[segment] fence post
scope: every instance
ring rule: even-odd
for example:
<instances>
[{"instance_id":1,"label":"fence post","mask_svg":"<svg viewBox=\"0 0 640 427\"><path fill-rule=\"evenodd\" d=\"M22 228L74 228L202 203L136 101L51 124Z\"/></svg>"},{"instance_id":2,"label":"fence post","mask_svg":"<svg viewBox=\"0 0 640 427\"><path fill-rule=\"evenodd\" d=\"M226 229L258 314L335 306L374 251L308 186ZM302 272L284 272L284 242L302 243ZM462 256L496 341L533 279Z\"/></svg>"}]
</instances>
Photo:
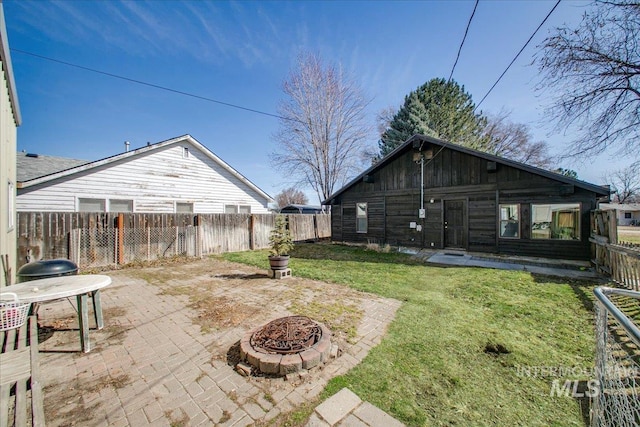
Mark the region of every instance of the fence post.
<instances>
[{"instance_id":1,"label":"fence post","mask_svg":"<svg viewBox=\"0 0 640 427\"><path fill-rule=\"evenodd\" d=\"M150 246L150 227L147 226L146 228L147 240L147 261L150 261L151 259L150 255L151 251Z\"/></svg>"},{"instance_id":2,"label":"fence post","mask_svg":"<svg viewBox=\"0 0 640 427\"><path fill-rule=\"evenodd\" d=\"M114 257L113 261L116 266L118 265L118 256L119 238L119 234L117 230L118 229L115 229L113 234L114 236Z\"/></svg>"},{"instance_id":3,"label":"fence post","mask_svg":"<svg viewBox=\"0 0 640 427\"><path fill-rule=\"evenodd\" d=\"M617 227L617 219L615 210L610 210L612 211L607 211L607 216L609 232L609 244L618 244Z\"/></svg>"},{"instance_id":4,"label":"fence post","mask_svg":"<svg viewBox=\"0 0 640 427\"><path fill-rule=\"evenodd\" d=\"M250 250L254 250L255 248L255 238L254 219L254 215L250 213L249 220L249 246Z\"/></svg>"},{"instance_id":5,"label":"fence post","mask_svg":"<svg viewBox=\"0 0 640 427\"><path fill-rule=\"evenodd\" d=\"M196 256L202 258L203 254L202 253L201 235L200 222L197 223L199 224L195 226L195 230L196 236L195 235L196 252Z\"/></svg>"},{"instance_id":6,"label":"fence post","mask_svg":"<svg viewBox=\"0 0 640 427\"><path fill-rule=\"evenodd\" d=\"M177 257L178 253L179 235L179 231L178 226L175 226L175 234L174 253Z\"/></svg>"},{"instance_id":7,"label":"fence post","mask_svg":"<svg viewBox=\"0 0 640 427\"><path fill-rule=\"evenodd\" d=\"M81 233L81 229L75 228L77 229L72 229L69 233L69 259L73 261L76 265L80 266L80 255Z\"/></svg>"},{"instance_id":8,"label":"fence post","mask_svg":"<svg viewBox=\"0 0 640 427\"><path fill-rule=\"evenodd\" d=\"M315 240L319 240L318 218L318 214L314 214L313 216L314 232L314 236Z\"/></svg>"},{"instance_id":9,"label":"fence post","mask_svg":"<svg viewBox=\"0 0 640 427\"><path fill-rule=\"evenodd\" d=\"M117 240L118 244L117 249L117 264L124 264L124 214L119 212L117 222L117 234L118 236Z\"/></svg>"}]
</instances>

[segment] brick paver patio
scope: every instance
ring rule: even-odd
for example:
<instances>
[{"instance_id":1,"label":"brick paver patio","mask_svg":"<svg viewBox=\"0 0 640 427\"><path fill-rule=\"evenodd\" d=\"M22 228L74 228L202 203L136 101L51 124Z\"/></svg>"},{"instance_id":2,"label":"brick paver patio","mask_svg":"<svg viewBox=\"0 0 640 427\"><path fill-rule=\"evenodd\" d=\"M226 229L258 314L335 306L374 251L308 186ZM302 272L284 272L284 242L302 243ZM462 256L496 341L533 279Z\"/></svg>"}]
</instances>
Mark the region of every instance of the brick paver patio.
<instances>
[{"instance_id":1,"label":"brick paver patio","mask_svg":"<svg viewBox=\"0 0 640 427\"><path fill-rule=\"evenodd\" d=\"M40 311L41 323L59 326L52 336L42 335L40 346L47 424L51 426L75 425L90 426L195 426L199 425L246 426L268 421L301 405L315 400L330 378L345 373L362 360L373 346L378 344L400 305L399 301L361 294L358 301L363 314L355 339L343 347L338 355L322 367L289 379L241 376L225 358L214 356L229 351L254 324L238 325L205 333L191 320L198 314L188 306L187 296L166 294L158 287L130 275L125 270L111 275L114 282L101 293L106 326L102 331L91 330L92 352L85 354L80 353L77 333L72 323L67 331L61 330L61 319L74 317L73 308L65 299L42 306ZM295 278L280 280L267 279L265 271L239 266L236 277L251 276L251 287L260 287L264 294L281 294ZM222 276L219 288L220 295L242 295L250 302L255 296L245 288L226 286ZM268 301L252 301L270 309L263 318L291 315L280 302L270 307ZM317 283L328 288L332 285Z\"/></svg>"}]
</instances>

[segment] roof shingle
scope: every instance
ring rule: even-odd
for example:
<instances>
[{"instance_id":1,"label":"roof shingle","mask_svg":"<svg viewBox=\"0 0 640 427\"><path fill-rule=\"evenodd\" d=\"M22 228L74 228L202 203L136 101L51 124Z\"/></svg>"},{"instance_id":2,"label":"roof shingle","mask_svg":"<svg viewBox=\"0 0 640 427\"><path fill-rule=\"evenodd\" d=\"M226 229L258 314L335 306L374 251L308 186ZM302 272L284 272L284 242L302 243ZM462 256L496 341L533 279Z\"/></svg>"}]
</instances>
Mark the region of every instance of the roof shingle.
<instances>
[{"instance_id":1,"label":"roof shingle","mask_svg":"<svg viewBox=\"0 0 640 427\"><path fill-rule=\"evenodd\" d=\"M85 164L91 162L86 160L82 160L51 156L32 154L24 152L17 152L17 181L22 182L27 181L61 171Z\"/></svg>"}]
</instances>

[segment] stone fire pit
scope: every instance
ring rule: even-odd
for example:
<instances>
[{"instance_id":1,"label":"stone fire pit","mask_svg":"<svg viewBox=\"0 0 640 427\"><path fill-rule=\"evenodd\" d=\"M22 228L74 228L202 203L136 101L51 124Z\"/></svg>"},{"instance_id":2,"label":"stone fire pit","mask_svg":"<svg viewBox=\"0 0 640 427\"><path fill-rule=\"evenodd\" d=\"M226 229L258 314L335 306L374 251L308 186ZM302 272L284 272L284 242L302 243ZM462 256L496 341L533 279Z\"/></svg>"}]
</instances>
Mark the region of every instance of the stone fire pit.
<instances>
[{"instance_id":1,"label":"stone fire pit","mask_svg":"<svg viewBox=\"0 0 640 427\"><path fill-rule=\"evenodd\" d=\"M256 329L249 331L241 340L240 345L241 359L262 373L282 376L303 370L307 370L319 365L329 359L331 350L331 332L322 324L304 316L290 316L276 319Z\"/></svg>"}]
</instances>

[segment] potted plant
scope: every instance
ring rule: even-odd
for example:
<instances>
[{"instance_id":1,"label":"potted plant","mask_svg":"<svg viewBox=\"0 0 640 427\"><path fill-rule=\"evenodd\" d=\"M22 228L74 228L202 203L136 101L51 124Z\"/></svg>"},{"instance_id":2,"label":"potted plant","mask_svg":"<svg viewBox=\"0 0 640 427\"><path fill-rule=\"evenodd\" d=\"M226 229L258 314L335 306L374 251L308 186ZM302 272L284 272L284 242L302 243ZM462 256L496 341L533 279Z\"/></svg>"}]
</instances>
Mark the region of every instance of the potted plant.
<instances>
[{"instance_id":1,"label":"potted plant","mask_svg":"<svg viewBox=\"0 0 640 427\"><path fill-rule=\"evenodd\" d=\"M283 270L288 268L289 257L289 253L294 247L289 230L287 229L286 218L284 215L276 215L274 227L270 234L269 240L270 246L270 252L269 261L272 270Z\"/></svg>"}]
</instances>

